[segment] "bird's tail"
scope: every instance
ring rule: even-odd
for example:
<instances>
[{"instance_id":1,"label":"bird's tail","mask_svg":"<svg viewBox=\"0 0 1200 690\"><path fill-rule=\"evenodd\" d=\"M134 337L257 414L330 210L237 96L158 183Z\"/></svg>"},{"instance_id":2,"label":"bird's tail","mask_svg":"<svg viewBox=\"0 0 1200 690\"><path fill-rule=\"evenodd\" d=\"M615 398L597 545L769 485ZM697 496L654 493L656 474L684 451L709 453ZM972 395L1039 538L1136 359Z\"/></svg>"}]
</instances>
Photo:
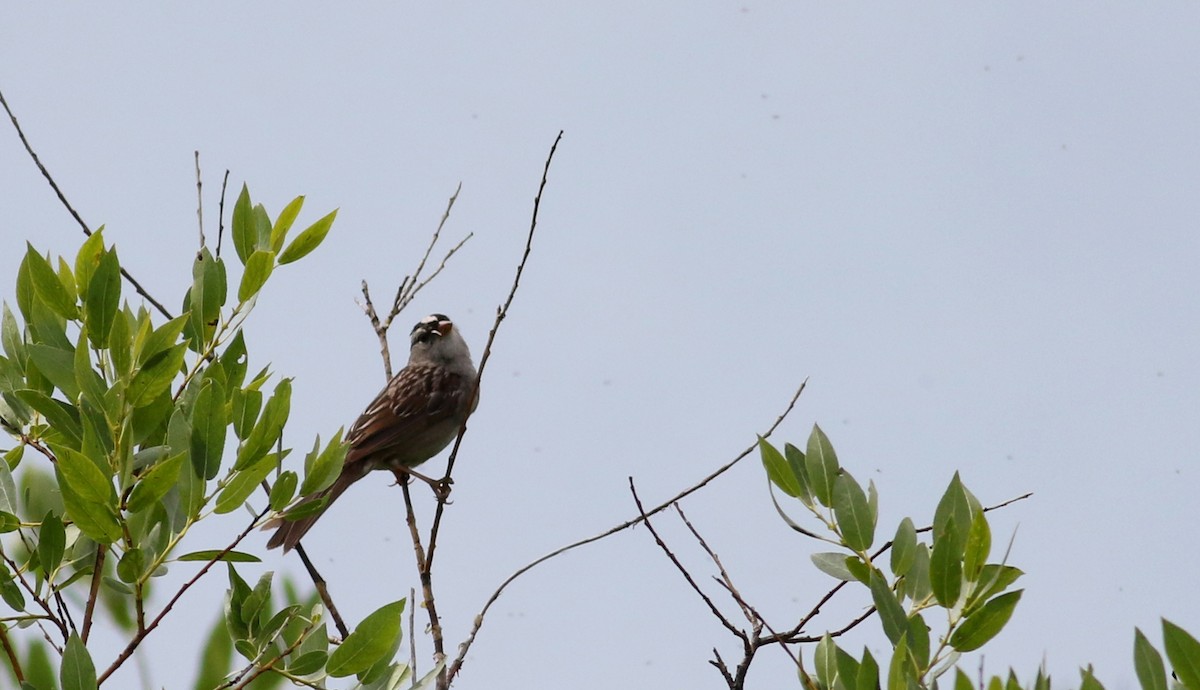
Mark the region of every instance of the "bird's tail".
<instances>
[{"instance_id":1,"label":"bird's tail","mask_svg":"<svg viewBox=\"0 0 1200 690\"><path fill-rule=\"evenodd\" d=\"M303 505L324 499L324 505L314 513L296 520L287 520L282 517L275 518L265 524L264 529L276 529L266 545L269 550L282 546L285 553L293 549L302 538L340 495L352 484L365 475L353 466L346 466L335 482L331 486L308 498L298 505Z\"/></svg>"}]
</instances>

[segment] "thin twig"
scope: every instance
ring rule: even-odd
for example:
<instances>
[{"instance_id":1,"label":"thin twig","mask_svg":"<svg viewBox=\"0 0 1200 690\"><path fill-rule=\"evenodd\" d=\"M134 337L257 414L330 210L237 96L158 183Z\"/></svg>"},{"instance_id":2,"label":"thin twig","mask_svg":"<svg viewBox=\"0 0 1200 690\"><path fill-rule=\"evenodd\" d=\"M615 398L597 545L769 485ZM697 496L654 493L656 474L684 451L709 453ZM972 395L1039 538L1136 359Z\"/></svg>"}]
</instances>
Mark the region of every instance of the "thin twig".
<instances>
[{"instance_id":1,"label":"thin twig","mask_svg":"<svg viewBox=\"0 0 1200 690\"><path fill-rule=\"evenodd\" d=\"M301 543L297 542L295 549L306 569L324 605L329 612L343 640L350 635L348 628L337 609L328 590L326 581L316 569L307 555Z\"/></svg>"},{"instance_id":2,"label":"thin twig","mask_svg":"<svg viewBox=\"0 0 1200 690\"><path fill-rule=\"evenodd\" d=\"M86 646L92 625L95 606L99 596L99 588L102 577L106 550L106 545L98 544L92 579L89 591L89 596L86 604L81 635L81 640Z\"/></svg>"},{"instance_id":3,"label":"thin twig","mask_svg":"<svg viewBox=\"0 0 1200 690\"><path fill-rule=\"evenodd\" d=\"M472 396L477 396L482 376L491 355L491 350L500 325L506 317L513 301L530 254L537 224L541 201L548 179L548 175L557 147L563 136L561 129L553 143L546 158L540 183L534 201L530 224L523 253L517 267L512 285L505 301L497 310L497 314L481 357ZM438 493L433 521L430 532L425 572L422 577L431 572L441 522L449 494ZM439 690L446 690L461 666L465 655L465 647L460 647L460 653L453 663L439 672L437 686ZM456 458L467 428L465 421L455 441L447 462L443 483L449 484ZM441 641L435 635L435 646Z\"/></svg>"},{"instance_id":4,"label":"thin twig","mask_svg":"<svg viewBox=\"0 0 1200 690\"><path fill-rule=\"evenodd\" d=\"M46 601L40 597L26 579L23 572L19 568L17 564L6 554L0 551L0 555L15 575L20 583L34 600L47 615L47 619L54 623L62 636L64 643L68 639L70 634L68 629L64 622L56 616Z\"/></svg>"},{"instance_id":5,"label":"thin twig","mask_svg":"<svg viewBox=\"0 0 1200 690\"><path fill-rule=\"evenodd\" d=\"M219 205L218 234L218 238L216 250L216 257L219 258L221 253L221 248L224 229L224 217L223 212L226 195L227 184L230 172L227 168L224 174L221 190Z\"/></svg>"},{"instance_id":6,"label":"thin twig","mask_svg":"<svg viewBox=\"0 0 1200 690\"><path fill-rule=\"evenodd\" d=\"M731 578L717 555L687 517L679 503L675 503L674 507L681 520L716 566L720 575L720 578L731 592L736 592ZM752 609L744 604L740 596L732 596L742 610L743 614L752 625L755 621L755 616Z\"/></svg>"},{"instance_id":7,"label":"thin twig","mask_svg":"<svg viewBox=\"0 0 1200 690\"><path fill-rule=\"evenodd\" d=\"M0 645L2 645L9 660L10 667L13 671L17 683L20 684L24 682L25 678L17 656L8 635L8 629L6 625L0 623Z\"/></svg>"},{"instance_id":8,"label":"thin twig","mask_svg":"<svg viewBox=\"0 0 1200 690\"><path fill-rule=\"evenodd\" d=\"M196 181L198 205L197 206L197 211L199 231L199 247L202 249L205 245L204 227L203 218L203 207L202 188L199 150L194 150L195 159Z\"/></svg>"},{"instance_id":9,"label":"thin twig","mask_svg":"<svg viewBox=\"0 0 1200 690\"><path fill-rule=\"evenodd\" d=\"M267 507L257 514L247 527L239 534L233 542L209 559L200 570L177 591L154 619L134 636L124 649L112 663L98 678L98 684L102 684L106 679L128 660L148 634L156 628L188 589L189 589L229 552L235 549L254 528L262 518L271 508Z\"/></svg>"},{"instance_id":10,"label":"thin twig","mask_svg":"<svg viewBox=\"0 0 1200 690\"><path fill-rule=\"evenodd\" d=\"M4 108L24 147L34 163L57 196L60 201L76 221L87 236L91 237L92 231L69 202L47 169L43 164L26 137L15 115L9 106L1 90L0 92L0 103ZM123 266L119 272L137 292L168 319L173 318L172 314L148 293L141 285Z\"/></svg>"},{"instance_id":11,"label":"thin twig","mask_svg":"<svg viewBox=\"0 0 1200 690\"><path fill-rule=\"evenodd\" d=\"M559 548L540 557L520 568L503 581L491 595L475 618L474 623L467 639L461 644L459 653L450 668L449 676L451 680L461 667L464 658L482 626L485 615L509 585L518 578L539 565L573 549L601 540L631 527L643 521L644 517L640 515L596 535L582 539ZM730 461L690 487L645 513L645 517L650 517L664 510L674 503L695 492L731 468L759 447L756 441L740 453ZM805 388L807 380L804 381L795 392L784 410L767 430L760 436L765 439L769 438L790 413Z\"/></svg>"},{"instance_id":12,"label":"thin twig","mask_svg":"<svg viewBox=\"0 0 1200 690\"><path fill-rule=\"evenodd\" d=\"M409 528L417 567L422 589L422 599L429 618L430 632L434 647L434 664L441 664L445 659L444 638L436 606L428 557L422 542L416 518L407 477L400 470L395 473L403 493L406 510L406 523Z\"/></svg>"},{"instance_id":13,"label":"thin twig","mask_svg":"<svg viewBox=\"0 0 1200 690\"><path fill-rule=\"evenodd\" d=\"M684 578L688 584L700 597L710 611L727 630L745 642L747 635L745 631L739 629L730 622L700 587L690 573L670 549L654 527L650 519L646 516L642 502L637 493L633 477L628 477L629 487L639 513L647 529L653 537L660 548Z\"/></svg>"}]
</instances>

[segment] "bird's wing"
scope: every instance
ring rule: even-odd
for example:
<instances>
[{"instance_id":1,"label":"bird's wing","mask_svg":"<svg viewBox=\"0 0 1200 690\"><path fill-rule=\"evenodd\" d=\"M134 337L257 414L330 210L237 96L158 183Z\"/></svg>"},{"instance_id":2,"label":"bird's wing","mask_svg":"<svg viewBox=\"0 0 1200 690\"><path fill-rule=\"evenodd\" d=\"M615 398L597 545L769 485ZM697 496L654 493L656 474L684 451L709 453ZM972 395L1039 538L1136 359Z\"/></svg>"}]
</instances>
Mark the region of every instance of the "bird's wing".
<instances>
[{"instance_id":1,"label":"bird's wing","mask_svg":"<svg viewBox=\"0 0 1200 690\"><path fill-rule=\"evenodd\" d=\"M446 372L443 368L426 365L409 365L399 372L370 404L347 433L346 440L351 447L346 460L347 464L377 455L383 460L408 444L420 444L423 433L445 421L463 415L467 409L465 399L468 393L460 375Z\"/></svg>"}]
</instances>

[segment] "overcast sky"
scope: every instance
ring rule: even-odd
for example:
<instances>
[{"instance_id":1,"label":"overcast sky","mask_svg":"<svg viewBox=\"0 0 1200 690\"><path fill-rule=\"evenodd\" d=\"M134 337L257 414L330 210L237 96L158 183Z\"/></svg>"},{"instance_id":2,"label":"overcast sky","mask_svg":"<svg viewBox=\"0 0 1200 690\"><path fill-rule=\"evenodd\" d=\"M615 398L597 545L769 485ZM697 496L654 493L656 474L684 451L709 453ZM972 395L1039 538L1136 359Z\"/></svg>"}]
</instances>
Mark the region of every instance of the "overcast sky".
<instances>
[{"instance_id":1,"label":"overcast sky","mask_svg":"<svg viewBox=\"0 0 1200 690\"><path fill-rule=\"evenodd\" d=\"M193 150L202 152L205 221L214 234L222 172L276 214L295 194L308 194L302 223L341 208L333 233L318 253L272 278L247 329L252 363L295 378L287 441L300 448L352 421L384 382L375 339L356 303L362 278L386 296L415 264L456 185L464 185L444 238L475 237L399 320L394 351L402 351L409 326L429 311L451 314L478 355L517 264L544 158L558 130L566 131L550 175L531 263L496 346L461 455L434 576L450 647L463 638L484 600L511 571L543 553L632 517L627 476L650 503L668 497L734 456L771 423L803 378L810 385L776 439L802 444L815 421L828 431L846 468L879 486L883 533L908 514L923 525L955 469L986 505L1032 490L1034 498L992 515L997 545L1016 535L1009 562L1026 570L1025 595L1010 625L987 650L986 671L1030 677L1041 661L1068 687L1088 662L1110 689L1135 687L1131 658L1134 625L1158 641L1160 615L1200 634L1200 600L1195 594L1200 432L1200 232L1200 8L1194 4L1047 2L883 4L751 2L494 3L5 5L0 23L0 86L47 166L88 223L105 226L125 265L171 308L181 304L197 239ZM554 560L518 580L490 612L456 688L723 688L708 659L714 646L735 659L738 648L640 528ZM807 560L816 547L788 530L771 508L760 464L752 457L684 504L747 598L776 626L789 626L833 583ZM356 485L305 541L351 622L418 585L397 491L382 474ZM3 122L0 138L0 291L9 302L24 242L72 257L82 237ZM145 644L151 687L189 688L198 634L212 622L226 583L218 572ZM765 649L751 674L752 688L796 687L786 656ZM664 515L663 532L704 582L712 569L683 530ZM810 631L839 627L869 602L861 590L845 595ZM272 552L242 573L301 572L296 558ZM886 644L874 620L845 640L854 653ZM189 546L219 549L240 526L238 515ZM263 553L267 535L254 535L244 548Z\"/></svg>"}]
</instances>

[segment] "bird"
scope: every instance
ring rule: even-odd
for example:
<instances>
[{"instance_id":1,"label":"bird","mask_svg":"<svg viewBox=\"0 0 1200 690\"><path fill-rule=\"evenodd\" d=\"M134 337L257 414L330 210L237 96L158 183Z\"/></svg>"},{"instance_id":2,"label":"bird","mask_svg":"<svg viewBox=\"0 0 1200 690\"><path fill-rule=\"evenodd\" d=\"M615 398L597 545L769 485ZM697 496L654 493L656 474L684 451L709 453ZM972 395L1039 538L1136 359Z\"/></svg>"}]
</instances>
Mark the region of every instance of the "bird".
<instances>
[{"instance_id":1,"label":"bird","mask_svg":"<svg viewBox=\"0 0 1200 690\"><path fill-rule=\"evenodd\" d=\"M325 499L324 505L315 513L293 521L278 517L267 523L266 528L276 528L267 545L269 550L283 545L284 552L290 551L347 488L373 470L388 470L407 481L406 474L429 480L411 469L435 456L454 440L478 404L477 374L468 346L455 324L444 314L434 313L420 320L410 333L410 352L407 365L394 375L353 424L345 437L348 450L339 476L329 487L305 499L302 504Z\"/></svg>"}]
</instances>

